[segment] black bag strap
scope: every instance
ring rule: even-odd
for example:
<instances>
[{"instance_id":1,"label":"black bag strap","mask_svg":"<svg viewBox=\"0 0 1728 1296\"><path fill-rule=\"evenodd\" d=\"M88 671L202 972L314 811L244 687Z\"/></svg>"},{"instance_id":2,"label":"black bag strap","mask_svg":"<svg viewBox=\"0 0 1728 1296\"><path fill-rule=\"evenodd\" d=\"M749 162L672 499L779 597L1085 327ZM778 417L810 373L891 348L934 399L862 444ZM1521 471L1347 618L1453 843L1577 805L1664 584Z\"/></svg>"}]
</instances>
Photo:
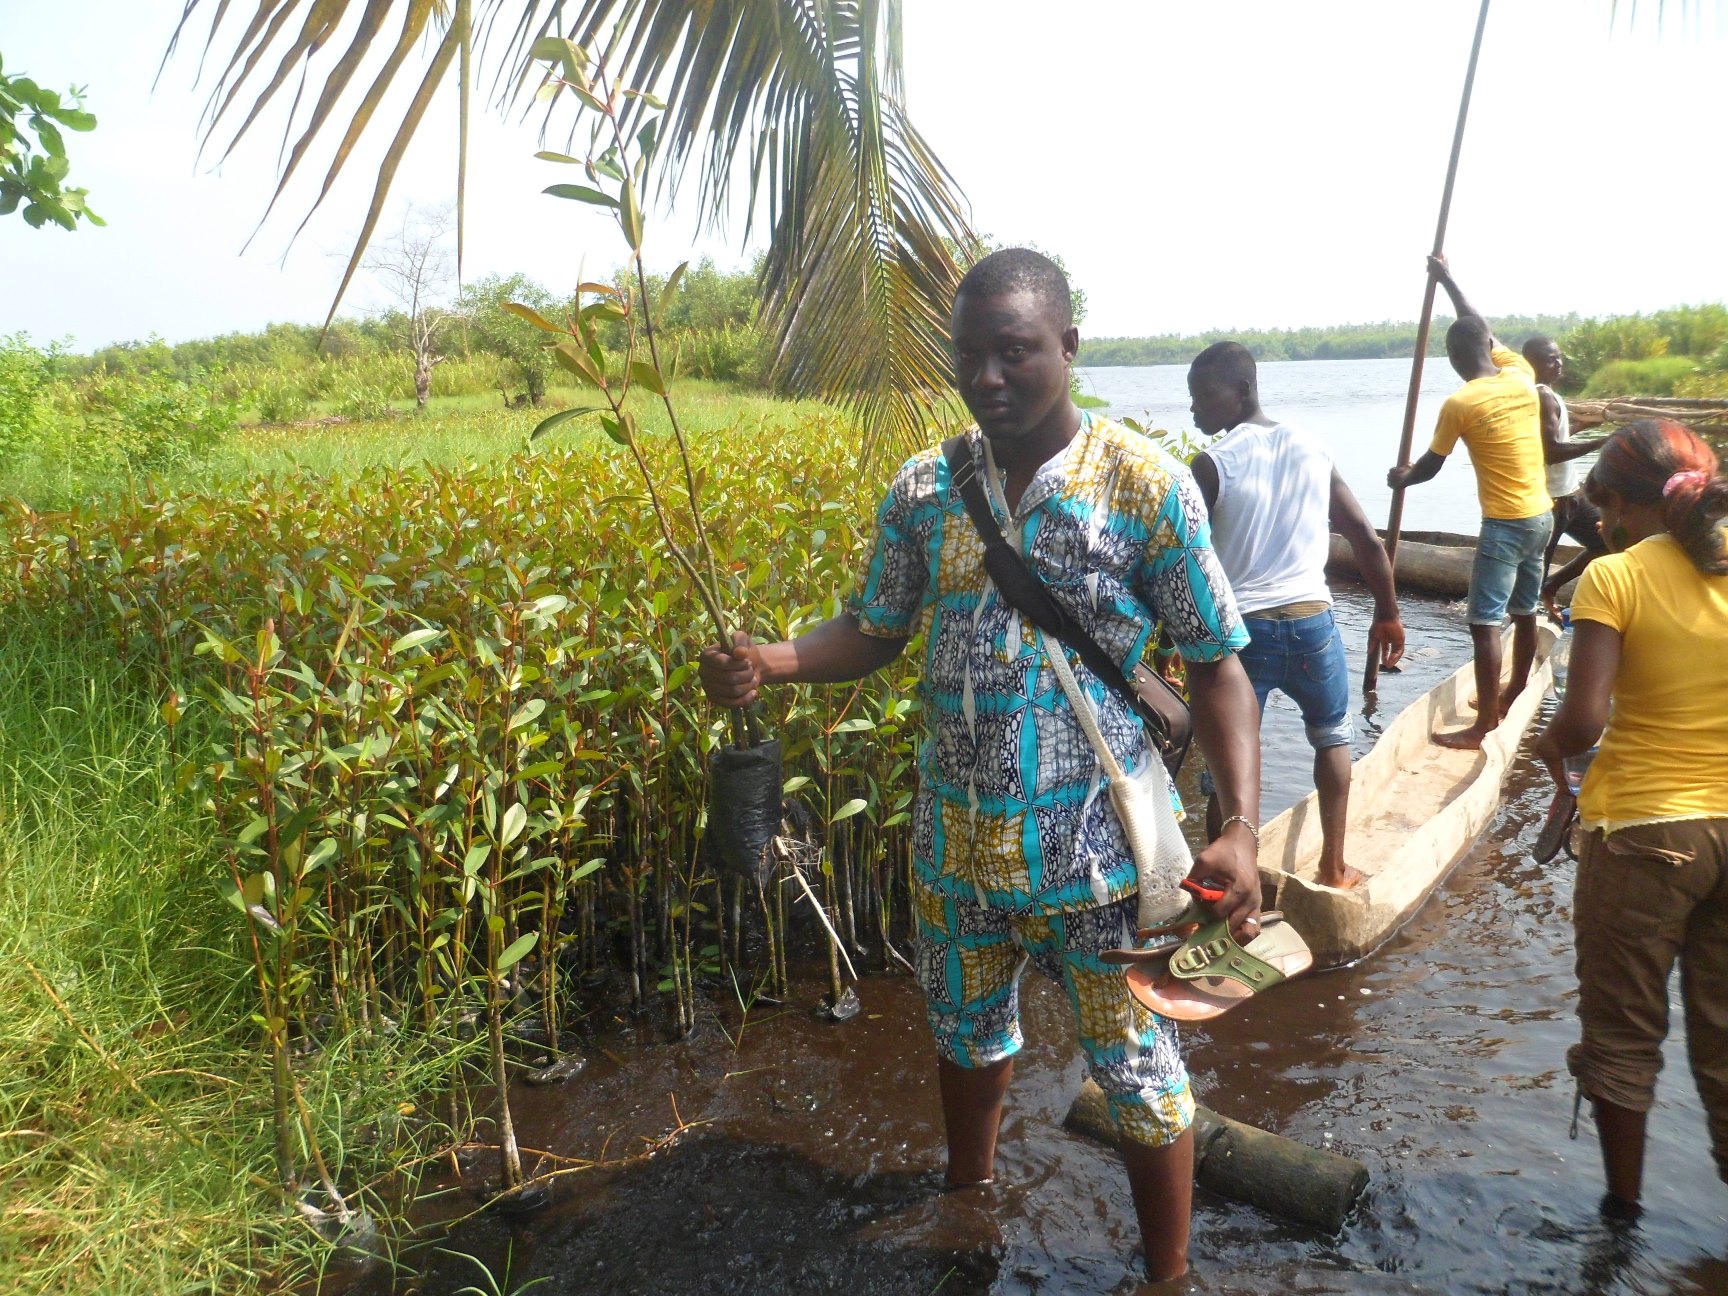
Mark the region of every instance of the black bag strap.
<instances>
[{"instance_id":1,"label":"black bag strap","mask_svg":"<svg viewBox=\"0 0 1728 1296\"><path fill-rule=\"evenodd\" d=\"M1058 604L1019 554L1008 544L989 504L967 437L963 434L946 440L941 447L953 482L984 545L984 567L1004 598L1038 627L1078 653L1085 666L1146 722L1156 745L1167 755L1179 740L1185 753L1186 735L1176 738L1171 721L1145 700L1108 652ZM1186 711L1186 704L1162 679L1173 703Z\"/></svg>"}]
</instances>

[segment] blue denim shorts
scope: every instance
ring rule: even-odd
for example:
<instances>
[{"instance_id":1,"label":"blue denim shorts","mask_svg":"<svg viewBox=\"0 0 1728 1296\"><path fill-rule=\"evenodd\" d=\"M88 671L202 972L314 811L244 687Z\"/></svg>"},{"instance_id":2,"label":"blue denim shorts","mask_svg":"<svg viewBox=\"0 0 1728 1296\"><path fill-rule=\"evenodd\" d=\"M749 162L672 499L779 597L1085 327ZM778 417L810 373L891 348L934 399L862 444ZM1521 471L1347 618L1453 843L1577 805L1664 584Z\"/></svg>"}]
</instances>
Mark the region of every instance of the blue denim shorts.
<instances>
[{"instance_id":1,"label":"blue denim shorts","mask_svg":"<svg viewBox=\"0 0 1728 1296\"><path fill-rule=\"evenodd\" d=\"M1474 560L1468 595L1468 620L1471 625L1499 626L1508 612L1514 617L1532 615L1538 610L1545 555L1553 524L1552 511L1529 518L1512 520L1483 518Z\"/></svg>"},{"instance_id":2,"label":"blue denim shorts","mask_svg":"<svg viewBox=\"0 0 1728 1296\"><path fill-rule=\"evenodd\" d=\"M1350 744L1352 736L1350 681L1341 637L1330 609L1306 618L1287 619L1243 617L1251 641L1238 655L1252 685L1262 714L1271 691L1278 688L1298 704L1310 745L1317 751ZM1217 791L1209 769L1201 769L1200 791L1209 798Z\"/></svg>"}]
</instances>

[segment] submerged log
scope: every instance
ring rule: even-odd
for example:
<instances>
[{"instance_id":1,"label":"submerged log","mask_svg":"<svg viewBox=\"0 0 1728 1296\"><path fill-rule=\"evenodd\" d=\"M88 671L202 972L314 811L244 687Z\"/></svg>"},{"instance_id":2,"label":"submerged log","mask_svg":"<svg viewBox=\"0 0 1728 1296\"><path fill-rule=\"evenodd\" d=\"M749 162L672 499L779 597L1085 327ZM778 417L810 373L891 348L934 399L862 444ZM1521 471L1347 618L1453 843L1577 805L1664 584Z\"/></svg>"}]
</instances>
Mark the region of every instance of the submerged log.
<instances>
[{"instance_id":1,"label":"submerged log","mask_svg":"<svg viewBox=\"0 0 1728 1296\"><path fill-rule=\"evenodd\" d=\"M1338 1233L1370 1176L1363 1164L1335 1153L1308 1148L1297 1142L1218 1115L1202 1107L1197 1110L1194 1126L1196 1182L1208 1190L1327 1233ZM1116 1147L1119 1137L1107 1114L1107 1101L1101 1089L1088 1078L1071 1107L1063 1125L1070 1130Z\"/></svg>"},{"instance_id":2,"label":"submerged log","mask_svg":"<svg viewBox=\"0 0 1728 1296\"><path fill-rule=\"evenodd\" d=\"M1398 544L1396 558L1396 582L1400 589L1415 589L1452 597L1462 597L1467 593L1475 554L1475 537L1455 533L1418 531L1404 533ZM1360 578L1349 542L1335 532L1330 539L1329 571ZM1563 541L1556 549L1552 567L1559 570L1580 552L1579 546ZM1558 594L1562 603L1569 603L1575 587L1574 581L1562 587Z\"/></svg>"}]
</instances>

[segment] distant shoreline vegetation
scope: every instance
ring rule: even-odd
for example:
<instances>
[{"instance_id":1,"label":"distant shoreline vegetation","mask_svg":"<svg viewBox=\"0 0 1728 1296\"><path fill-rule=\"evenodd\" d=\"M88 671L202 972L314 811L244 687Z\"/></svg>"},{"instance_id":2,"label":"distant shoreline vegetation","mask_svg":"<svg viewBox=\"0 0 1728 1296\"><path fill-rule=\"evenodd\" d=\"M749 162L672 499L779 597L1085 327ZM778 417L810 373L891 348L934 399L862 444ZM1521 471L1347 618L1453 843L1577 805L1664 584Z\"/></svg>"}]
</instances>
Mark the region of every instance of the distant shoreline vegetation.
<instances>
[{"instance_id":1,"label":"distant shoreline vegetation","mask_svg":"<svg viewBox=\"0 0 1728 1296\"><path fill-rule=\"evenodd\" d=\"M1212 330L1197 334L1142 337L1083 337L1077 364L1086 368L1189 363L1199 351L1219 340L1233 340L1247 347L1260 362L1405 358L1414 354L1418 329L1415 321L1384 322L1284 329ZM1531 335L1562 336L1590 322L1573 312L1563 316L1493 316L1496 333L1509 345L1518 346ZM1435 316L1430 332L1428 355L1443 355L1445 333L1453 319L1449 316Z\"/></svg>"},{"instance_id":2,"label":"distant shoreline vegetation","mask_svg":"<svg viewBox=\"0 0 1728 1296\"><path fill-rule=\"evenodd\" d=\"M1499 339L1517 349L1531 336L1541 334L1557 338L1568 359L1563 391L1588 398L1624 395L1728 398L1728 308L1718 302L1640 314L1586 318L1575 313L1562 316L1490 316ZM1383 322L1281 330L1218 330L1189 335L1082 339L1079 367L1102 367L1187 364L1205 347L1221 339L1241 342L1262 362L1409 358L1414 354L1417 330L1415 322ZM1429 356L1444 356L1444 338L1452 317L1436 316L1430 331Z\"/></svg>"},{"instance_id":3,"label":"distant shoreline vegetation","mask_svg":"<svg viewBox=\"0 0 1728 1296\"><path fill-rule=\"evenodd\" d=\"M157 337L78 355L59 345L37 346L25 334L0 335L0 473L29 461L81 479L164 469L206 458L242 424L292 425L333 418L368 420L421 404L410 321L397 309L366 318L337 320L327 332L311 324L276 324L259 331L171 344ZM1556 337L1568 357L1564 392L1592 399L1611 396L1728 398L1728 307L1707 303L1644 314L1587 319L1580 316L1492 316L1498 337L1515 348L1536 332ZM558 377L542 330L503 307L517 301L552 319L568 313L572 302L522 274L470 283L445 309L444 351L426 383L427 412L538 409ZM720 270L706 260L690 268L660 319L668 374L765 396L786 394L774 337L758 319L755 273ZM1216 330L1199 334L1083 340L1080 367L1186 364L1211 342L1227 338L1242 342L1262 361L1407 359L1415 348L1415 323L1385 322L1280 330ZM1449 317L1434 320L1431 355L1440 356ZM1076 387L1078 403L1093 409L1102 401ZM650 293L661 294L666 281L650 274Z\"/></svg>"}]
</instances>

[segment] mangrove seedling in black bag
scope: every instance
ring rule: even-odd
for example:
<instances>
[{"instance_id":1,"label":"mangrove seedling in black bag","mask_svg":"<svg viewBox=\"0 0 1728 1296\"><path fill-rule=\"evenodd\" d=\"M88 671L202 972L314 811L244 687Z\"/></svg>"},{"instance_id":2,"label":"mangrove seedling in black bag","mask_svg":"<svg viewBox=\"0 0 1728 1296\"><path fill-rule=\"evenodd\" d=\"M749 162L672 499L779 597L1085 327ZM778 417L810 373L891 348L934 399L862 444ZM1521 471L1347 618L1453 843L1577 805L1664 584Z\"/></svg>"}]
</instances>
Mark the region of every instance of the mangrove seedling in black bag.
<instances>
[{"instance_id":1,"label":"mangrove seedling in black bag","mask_svg":"<svg viewBox=\"0 0 1728 1296\"><path fill-rule=\"evenodd\" d=\"M722 746L712 753L709 764L710 778L708 829L720 862L727 870L754 879L758 886L765 886L772 867L765 850L780 830L782 815L782 748L779 739L770 739L753 746Z\"/></svg>"},{"instance_id":2,"label":"mangrove seedling in black bag","mask_svg":"<svg viewBox=\"0 0 1728 1296\"><path fill-rule=\"evenodd\" d=\"M604 402L557 413L539 423L534 436L580 416L596 414L607 437L631 452L670 555L690 579L723 645L732 643L717 567L702 516L699 482L692 468L685 435L669 393L656 335L656 315L663 317L688 263L677 266L652 302L642 252L643 216L639 198L655 156L661 104L650 95L616 86L607 73L604 54L556 36L535 42L533 54L550 65L540 94L549 99L568 91L595 116L594 131L586 158L542 151L540 158L582 167L589 184L555 184L547 194L611 210L630 249L628 273L616 284L583 281L578 288L576 307L561 325L526 305L510 302L505 308L563 340L551 344L555 361ZM732 716L733 746L717 748L712 757L709 823L723 867L766 883L765 848L780 828L782 798L781 747L777 740L763 740L754 719L737 710ZM626 404L633 384L653 394L664 407L678 450L693 542L687 551L676 535L659 486L641 449L641 425ZM623 325L625 340L622 357L608 358L599 338L601 324ZM634 135L623 130L621 112L633 112Z\"/></svg>"}]
</instances>

